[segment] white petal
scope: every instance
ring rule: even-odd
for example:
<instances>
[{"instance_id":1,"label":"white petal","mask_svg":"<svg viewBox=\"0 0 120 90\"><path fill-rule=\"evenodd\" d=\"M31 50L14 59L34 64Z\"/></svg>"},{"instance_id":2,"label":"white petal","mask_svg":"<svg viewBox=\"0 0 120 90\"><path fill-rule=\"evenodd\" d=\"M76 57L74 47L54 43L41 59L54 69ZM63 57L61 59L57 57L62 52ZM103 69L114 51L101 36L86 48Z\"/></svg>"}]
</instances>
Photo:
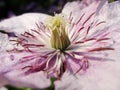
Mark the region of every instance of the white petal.
<instances>
[{"instance_id":1,"label":"white petal","mask_svg":"<svg viewBox=\"0 0 120 90\"><path fill-rule=\"evenodd\" d=\"M0 30L3 30L7 32L14 32L20 34L20 33L24 33L26 31L31 30L29 29L34 29L36 27L36 23L43 22L47 19L46 18L50 17L49 16L44 14L38 13L26 13L28 14L24 14L19 16L13 17L9 19L4 20L0 22Z\"/></svg>"}]
</instances>

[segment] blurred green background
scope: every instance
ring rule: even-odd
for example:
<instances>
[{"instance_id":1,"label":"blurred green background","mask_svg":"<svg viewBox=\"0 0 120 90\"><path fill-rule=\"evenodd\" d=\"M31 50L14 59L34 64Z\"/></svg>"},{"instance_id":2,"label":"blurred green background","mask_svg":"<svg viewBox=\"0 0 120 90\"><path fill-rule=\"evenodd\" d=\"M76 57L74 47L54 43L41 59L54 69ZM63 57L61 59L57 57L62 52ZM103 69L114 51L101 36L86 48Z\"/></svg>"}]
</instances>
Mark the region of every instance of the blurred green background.
<instances>
[{"instance_id":1,"label":"blurred green background","mask_svg":"<svg viewBox=\"0 0 120 90\"><path fill-rule=\"evenodd\" d=\"M57 13L61 12L62 9L65 4L65 3L73 1L76 1L74 0L0 0L0 20L11 17L17 15L24 14L22 13L35 12L44 13L52 15L53 15L55 11ZM17 88L10 86L5 86L9 89L7 90L34 90L36 89L24 88ZM51 87L44 89L45 90L54 90L54 88L52 84ZM109 2L112 2L117 0L109 0Z\"/></svg>"}]
</instances>

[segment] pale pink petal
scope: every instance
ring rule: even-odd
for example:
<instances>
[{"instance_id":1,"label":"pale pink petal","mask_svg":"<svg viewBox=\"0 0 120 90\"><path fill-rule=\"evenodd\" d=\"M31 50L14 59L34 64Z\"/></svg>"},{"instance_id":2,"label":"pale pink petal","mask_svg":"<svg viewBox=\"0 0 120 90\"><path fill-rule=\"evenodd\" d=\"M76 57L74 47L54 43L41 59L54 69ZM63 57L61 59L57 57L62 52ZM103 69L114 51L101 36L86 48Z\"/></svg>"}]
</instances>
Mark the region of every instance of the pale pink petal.
<instances>
[{"instance_id":1,"label":"pale pink petal","mask_svg":"<svg viewBox=\"0 0 120 90\"><path fill-rule=\"evenodd\" d=\"M0 72L0 76L2 76L6 79L5 80L9 81L5 84L8 84L19 87L22 86L20 87L25 87L40 88L45 88L49 86L50 84L50 80L48 79L47 78L42 71L37 73L29 74L25 74L25 72L27 68L26 69L22 69L27 66L25 65L30 65L33 63L31 62L23 63L20 61L21 57L28 55L31 55L28 53L21 52L23 53L4 53L0 55L0 67L1 65ZM2 86L2 83L1 84Z\"/></svg>"},{"instance_id":2,"label":"pale pink petal","mask_svg":"<svg viewBox=\"0 0 120 90\"><path fill-rule=\"evenodd\" d=\"M112 38L111 39L111 41L108 42L112 44L112 39L114 43L115 44L111 45L115 50L109 51L104 51L101 53L107 53L105 58L107 57L109 59L106 61L91 61L89 60L90 65L88 69L84 72L79 72L79 74L74 76L70 75L70 74L66 76L65 74L60 81L57 81L55 82L56 90L120 90L120 58L120 26L119 24L115 25L115 23L120 23L118 22L112 23L108 21L109 19L107 16L110 14L107 10L109 9L106 8L105 11L106 13L104 14L108 14L105 16L107 18L102 20L106 20L108 25L105 26L105 27L97 29L93 29L97 31L90 36L93 36L99 32L99 31L96 30L100 30L99 36L100 35L105 34L105 32L109 32L109 34L105 36ZM77 68L76 67L74 63L69 61L71 63L71 67L72 65L74 66L73 69ZM101 12L105 12L101 10L100 12L99 15L103 16ZM114 17L110 19L114 21ZM111 26L108 24L111 23ZM96 36L97 38L97 35ZM81 48L82 50L82 47Z\"/></svg>"},{"instance_id":3,"label":"pale pink petal","mask_svg":"<svg viewBox=\"0 0 120 90\"><path fill-rule=\"evenodd\" d=\"M58 81L55 82L56 90L119 90L120 88L120 79L119 81L120 75L120 64L119 66L120 60L119 62L117 61L110 61L98 63L98 60L97 62L93 61L92 63L91 61L91 65L90 67L86 72L86 73L80 75L74 76L69 76L71 75L65 76L63 76L62 80ZM71 88L73 89L70 89Z\"/></svg>"},{"instance_id":4,"label":"pale pink petal","mask_svg":"<svg viewBox=\"0 0 120 90\"><path fill-rule=\"evenodd\" d=\"M34 29L36 27L36 23L42 22L46 21L44 20L49 17L48 15L37 13L26 13L28 14L19 15L21 16L12 17L8 19L4 20L0 22L0 30L3 30L7 32L14 32L20 34L20 33L24 33L25 31L29 31L30 29Z\"/></svg>"},{"instance_id":5,"label":"pale pink petal","mask_svg":"<svg viewBox=\"0 0 120 90\"><path fill-rule=\"evenodd\" d=\"M82 3L86 5L87 6L94 2L101 1L103 0L82 0Z\"/></svg>"},{"instance_id":6,"label":"pale pink petal","mask_svg":"<svg viewBox=\"0 0 120 90\"><path fill-rule=\"evenodd\" d=\"M77 13L77 12L81 13L80 12L84 6L85 5L82 5L80 1L75 1L73 2L68 2L64 7L62 11L62 13L64 13L66 15L70 15L71 12Z\"/></svg>"},{"instance_id":7,"label":"pale pink petal","mask_svg":"<svg viewBox=\"0 0 120 90\"><path fill-rule=\"evenodd\" d=\"M76 2L67 3L63 9L62 12L64 14L74 23L75 23L80 20L78 19L81 19L82 23L86 22L86 19L90 19L88 18L91 17L90 20L87 20L91 22L91 20L95 19L91 16L94 16L98 6L100 4L100 0L99 2L95 2L84 8L81 8L81 3L78 1ZM86 23L89 24L89 22Z\"/></svg>"},{"instance_id":8,"label":"pale pink petal","mask_svg":"<svg viewBox=\"0 0 120 90\"><path fill-rule=\"evenodd\" d=\"M119 37L120 39L120 34L114 34L118 32L115 32L110 36L114 37L116 43L114 47L115 47L115 50L111 51L107 51L106 53L107 53L109 58L111 59L107 61L90 61L90 65L88 69L84 72L82 73L80 72L74 76L73 74L73 76L70 74L65 75L67 74L65 74L60 81L57 81L55 82L56 90L119 90L120 88L120 79L119 81L120 75L120 58L119 60L120 56L120 42Z\"/></svg>"},{"instance_id":9,"label":"pale pink petal","mask_svg":"<svg viewBox=\"0 0 120 90\"><path fill-rule=\"evenodd\" d=\"M8 40L8 36L4 34L0 33L0 55L3 50L4 52L4 48L6 48Z\"/></svg>"},{"instance_id":10,"label":"pale pink petal","mask_svg":"<svg viewBox=\"0 0 120 90\"><path fill-rule=\"evenodd\" d=\"M0 75L0 90L1 90L1 87L8 84L8 80L6 79L5 78L5 77Z\"/></svg>"},{"instance_id":11,"label":"pale pink petal","mask_svg":"<svg viewBox=\"0 0 120 90\"><path fill-rule=\"evenodd\" d=\"M25 52L21 53L12 53L2 52L4 53L0 54L0 66L1 66L0 70L0 74L3 73L10 71L15 68L12 67L16 65L16 63L18 63L22 56L29 55L28 53L23 53Z\"/></svg>"},{"instance_id":12,"label":"pale pink petal","mask_svg":"<svg viewBox=\"0 0 120 90\"><path fill-rule=\"evenodd\" d=\"M62 13L67 14L65 15L70 15L71 12L75 14L77 13L77 14L81 12L81 10L85 8L91 4L93 3L98 3L102 0L81 0L83 1L78 1L68 2L64 7L62 11ZM97 7L95 6L99 4L97 4L94 6Z\"/></svg>"},{"instance_id":13,"label":"pale pink petal","mask_svg":"<svg viewBox=\"0 0 120 90\"><path fill-rule=\"evenodd\" d=\"M45 74L43 72L33 73L28 75L24 75L24 72L22 71L16 71L18 70L14 71L8 73L4 75L9 82L8 84L13 86L20 87L24 87L39 88L45 88L49 87L51 83L50 84L50 79L47 79Z\"/></svg>"},{"instance_id":14,"label":"pale pink petal","mask_svg":"<svg viewBox=\"0 0 120 90\"><path fill-rule=\"evenodd\" d=\"M10 37L9 39L8 35L1 33L0 34L0 54L1 54L7 50L12 50L13 49L15 45L11 44L13 43L9 41Z\"/></svg>"},{"instance_id":15,"label":"pale pink petal","mask_svg":"<svg viewBox=\"0 0 120 90\"><path fill-rule=\"evenodd\" d=\"M99 62L91 62L92 64L90 68L88 69L87 73L82 76L79 76L79 80L82 81L81 83L84 88L83 90L89 90L87 89L92 90L93 90L93 87L92 86L95 85L97 87L96 90L107 90L105 89L112 90L119 90L120 88L120 80L119 82L120 74L120 68L119 64L120 62L114 61L116 62L112 61L114 62L111 61L107 61L109 62L103 62L99 64L97 63ZM94 84L91 86L92 82Z\"/></svg>"},{"instance_id":16,"label":"pale pink petal","mask_svg":"<svg viewBox=\"0 0 120 90\"><path fill-rule=\"evenodd\" d=\"M79 84L79 80L74 76L70 74L67 72L63 75L63 76L61 80L58 80L54 82L55 86L55 90L82 90L82 86Z\"/></svg>"},{"instance_id":17,"label":"pale pink petal","mask_svg":"<svg viewBox=\"0 0 120 90\"><path fill-rule=\"evenodd\" d=\"M105 25L103 25L99 28L107 27L114 24L119 23L120 23L120 16L119 18L120 14L120 13L117 12L120 12L120 2L118 1L116 1L111 3L106 2L100 9L99 11L98 9L99 15L98 13L97 19L101 21L105 21ZM100 6L99 5L99 7L100 7Z\"/></svg>"},{"instance_id":18,"label":"pale pink petal","mask_svg":"<svg viewBox=\"0 0 120 90\"><path fill-rule=\"evenodd\" d=\"M116 1L111 3L110 2L108 10L109 14L108 15L108 19L109 25L113 24L120 23L120 12L119 14L120 10L120 2L118 1Z\"/></svg>"}]
</instances>

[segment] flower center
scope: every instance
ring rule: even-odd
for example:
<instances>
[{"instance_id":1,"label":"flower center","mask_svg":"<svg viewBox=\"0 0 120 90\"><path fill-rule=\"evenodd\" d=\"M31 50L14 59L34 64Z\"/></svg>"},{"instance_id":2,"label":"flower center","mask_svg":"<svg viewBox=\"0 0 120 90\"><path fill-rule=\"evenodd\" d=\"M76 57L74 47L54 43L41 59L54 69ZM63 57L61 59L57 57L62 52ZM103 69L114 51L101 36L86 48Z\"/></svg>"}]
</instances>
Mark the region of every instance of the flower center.
<instances>
[{"instance_id":1,"label":"flower center","mask_svg":"<svg viewBox=\"0 0 120 90\"><path fill-rule=\"evenodd\" d=\"M70 41L68 36L66 32L66 28L68 23L67 22L67 21L64 17L63 15L59 14L55 14L55 16L51 18L50 19L50 24L49 25L52 31L51 40L51 44L52 48L59 49L60 51L64 51L70 44Z\"/></svg>"}]
</instances>

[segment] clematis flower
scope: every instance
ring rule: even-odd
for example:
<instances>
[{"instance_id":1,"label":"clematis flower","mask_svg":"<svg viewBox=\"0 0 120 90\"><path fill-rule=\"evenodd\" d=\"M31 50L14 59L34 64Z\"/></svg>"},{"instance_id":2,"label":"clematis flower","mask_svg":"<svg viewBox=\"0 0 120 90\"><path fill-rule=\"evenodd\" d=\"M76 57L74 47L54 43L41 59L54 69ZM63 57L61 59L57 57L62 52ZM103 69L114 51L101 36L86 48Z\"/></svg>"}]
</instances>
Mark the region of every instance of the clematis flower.
<instances>
[{"instance_id":1,"label":"clematis flower","mask_svg":"<svg viewBox=\"0 0 120 90\"><path fill-rule=\"evenodd\" d=\"M8 80L6 84L9 84L17 86L26 86L40 88L44 88L50 86L50 78L56 78L55 85L55 90L119 90L120 88L119 82L120 74L120 69L119 65L120 63L119 59L120 47L120 39L119 41L120 35L120 16L118 12L120 11L120 3L117 1L109 4L106 0L97 0L94 2L88 0L90 2L86 2L87 0L83 0L82 2L74 2L66 4L62 11L62 13L52 16L41 14L26 14L16 17L11 18L0 22L0 29L6 32L12 32L16 35L13 37L9 37L7 38L9 45L6 46L3 51L3 54L0 55L0 62L1 66L0 71L0 75L6 79L4 80ZM11 45L11 47L8 51L8 49Z\"/></svg>"}]
</instances>

